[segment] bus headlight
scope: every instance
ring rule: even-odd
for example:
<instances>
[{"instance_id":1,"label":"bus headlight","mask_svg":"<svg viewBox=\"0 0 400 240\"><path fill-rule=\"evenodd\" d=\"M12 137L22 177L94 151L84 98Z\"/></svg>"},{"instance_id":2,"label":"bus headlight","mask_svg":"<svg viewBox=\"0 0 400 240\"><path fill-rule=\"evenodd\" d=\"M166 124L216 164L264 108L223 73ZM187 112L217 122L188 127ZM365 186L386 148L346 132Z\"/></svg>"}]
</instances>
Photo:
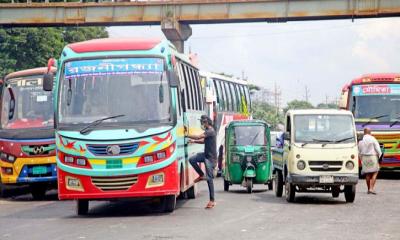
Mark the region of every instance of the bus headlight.
<instances>
[{"instance_id":1,"label":"bus headlight","mask_svg":"<svg viewBox=\"0 0 400 240\"><path fill-rule=\"evenodd\" d=\"M353 161L347 161L345 166L347 166L345 167L349 170L353 170L354 169L354 165Z\"/></svg>"},{"instance_id":2,"label":"bus headlight","mask_svg":"<svg viewBox=\"0 0 400 240\"><path fill-rule=\"evenodd\" d=\"M4 153L6 152L1 152L0 155L0 159L7 162L12 163L14 163L16 159L16 157L10 154Z\"/></svg>"},{"instance_id":3,"label":"bus headlight","mask_svg":"<svg viewBox=\"0 0 400 240\"><path fill-rule=\"evenodd\" d=\"M305 161L301 160L300 159L297 163L297 168L300 170L304 170L306 166L306 165Z\"/></svg>"}]
</instances>

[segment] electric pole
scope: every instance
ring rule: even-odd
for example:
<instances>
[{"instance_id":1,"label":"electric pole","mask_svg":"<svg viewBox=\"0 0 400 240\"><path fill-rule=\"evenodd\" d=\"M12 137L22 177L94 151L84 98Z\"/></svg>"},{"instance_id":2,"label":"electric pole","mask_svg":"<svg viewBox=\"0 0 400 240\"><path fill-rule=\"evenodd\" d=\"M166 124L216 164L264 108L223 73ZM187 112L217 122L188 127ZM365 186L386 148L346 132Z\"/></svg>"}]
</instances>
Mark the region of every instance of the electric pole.
<instances>
[{"instance_id":1,"label":"electric pole","mask_svg":"<svg viewBox=\"0 0 400 240\"><path fill-rule=\"evenodd\" d=\"M309 102L310 95L309 90L307 85L305 85L305 96L304 97L306 102Z\"/></svg>"}]
</instances>

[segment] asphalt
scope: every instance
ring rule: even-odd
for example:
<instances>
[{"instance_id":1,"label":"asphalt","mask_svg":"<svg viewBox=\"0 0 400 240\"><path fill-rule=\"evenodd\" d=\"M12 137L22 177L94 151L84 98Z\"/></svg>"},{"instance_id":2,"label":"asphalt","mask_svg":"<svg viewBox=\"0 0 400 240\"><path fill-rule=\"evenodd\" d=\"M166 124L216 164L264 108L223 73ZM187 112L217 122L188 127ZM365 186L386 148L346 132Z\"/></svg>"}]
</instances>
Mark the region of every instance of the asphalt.
<instances>
[{"instance_id":1,"label":"asphalt","mask_svg":"<svg viewBox=\"0 0 400 240\"><path fill-rule=\"evenodd\" d=\"M73 201L58 201L56 191L50 192L44 201L33 201L29 193L19 192L8 198L0 200L0 239L113 239L153 239L157 240L174 239L316 239L391 239L396 240L400 239L400 212L399 208L400 194L400 177L379 179L377 185L378 196L367 194L364 179L357 186L356 202L350 204L345 202L343 194L335 200L328 194L297 194L296 203L290 204L283 198L277 198L272 191L267 191L267 186L255 185L256 191L250 195L241 186L233 186L230 192L223 192L223 183L221 179L216 180L216 192L217 206L210 210L203 209L208 199L206 183L200 183L200 191L198 197L192 200L179 200L175 211L169 214L163 213L157 201L149 200L131 200L111 202L90 202L89 216L80 217L75 215L75 205Z\"/></svg>"}]
</instances>

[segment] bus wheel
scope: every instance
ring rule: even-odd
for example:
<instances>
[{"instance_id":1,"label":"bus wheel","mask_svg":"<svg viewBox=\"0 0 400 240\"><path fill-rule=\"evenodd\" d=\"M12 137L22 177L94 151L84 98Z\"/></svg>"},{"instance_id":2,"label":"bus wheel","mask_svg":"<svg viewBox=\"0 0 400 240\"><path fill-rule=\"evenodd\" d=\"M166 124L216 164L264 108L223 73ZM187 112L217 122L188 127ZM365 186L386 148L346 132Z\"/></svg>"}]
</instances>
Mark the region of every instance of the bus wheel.
<instances>
[{"instance_id":1,"label":"bus wheel","mask_svg":"<svg viewBox=\"0 0 400 240\"><path fill-rule=\"evenodd\" d=\"M174 211L176 206L176 196L174 195L171 195L163 197L162 202L164 212L166 212L170 213Z\"/></svg>"},{"instance_id":2,"label":"bus wheel","mask_svg":"<svg viewBox=\"0 0 400 240\"><path fill-rule=\"evenodd\" d=\"M89 201L87 200L76 200L76 211L77 215L87 215L89 208Z\"/></svg>"},{"instance_id":3,"label":"bus wheel","mask_svg":"<svg viewBox=\"0 0 400 240\"><path fill-rule=\"evenodd\" d=\"M356 193L356 186L354 185L346 185L344 189L345 198L346 202L350 203L354 202Z\"/></svg>"},{"instance_id":4,"label":"bus wheel","mask_svg":"<svg viewBox=\"0 0 400 240\"><path fill-rule=\"evenodd\" d=\"M3 186L1 179L1 175L0 178L0 198L6 197L5 190L4 184Z\"/></svg>"},{"instance_id":5,"label":"bus wheel","mask_svg":"<svg viewBox=\"0 0 400 240\"><path fill-rule=\"evenodd\" d=\"M39 185L31 185L30 187L30 191L32 195L34 200L43 200L45 197L47 189L47 185L41 184L37 184Z\"/></svg>"},{"instance_id":6,"label":"bus wheel","mask_svg":"<svg viewBox=\"0 0 400 240\"><path fill-rule=\"evenodd\" d=\"M188 199L195 199L197 194L197 184L194 184L193 186L189 188L186 192L186 195Z\"/></svg>"}]
</instances>

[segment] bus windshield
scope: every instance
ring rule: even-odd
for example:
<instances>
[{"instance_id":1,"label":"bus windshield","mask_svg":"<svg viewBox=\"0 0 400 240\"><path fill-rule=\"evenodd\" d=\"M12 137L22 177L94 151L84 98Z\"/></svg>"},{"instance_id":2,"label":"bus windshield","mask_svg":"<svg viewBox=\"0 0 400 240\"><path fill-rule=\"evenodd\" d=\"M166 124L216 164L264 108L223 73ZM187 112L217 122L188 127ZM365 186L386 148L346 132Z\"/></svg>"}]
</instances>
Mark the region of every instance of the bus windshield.
<instances>
[{"instance_id":1,"label":"bus windshield","mask_svg":"<svg viewBox=\"0 0 400 240\"><path fill-rule=\"evenodd\" d=\"M300 143L355 143L355 132L352 117L348 115L318 114L313 115L297 115L294 117L295 135L295 142Z\"/></svg>"},{"instance_id":2,"label":"bus windshield","mask_svg":"<svg viewBox=\"0 0 400 240\"><path fill-rule=\"evenodd\" d=\"M1 123L2 129L14 129L37 128L48 128L53 127L53 105L52 92L47 92L43 90L43 81L42 76L28 76L20 78L8 79L3 90L2 102Z\"/></svg>"},{"instance_id":3,"label":"bus windshield","mask_svg":"<svg viewBox=\"0 0 400 240\"><path fill-rule=\"evenodd\" d=\"M115 58L111 59L95 59L66 62L60 84L59 116L58 120L60 124L86 124L104 118L117 115L123 115L122 117L106 120L102 126L109 124L115 125L148 124L162 124L171 122L170 111L170 103L168 79L164 70L164 61L160 58Z\"/></svg>"},{"instance_id":4,"label":"bus windshield","mask_svg":"<svg viewBox=\"0 0 400 240\"><path fill-rule=\"evenodd\" d=\"M266 141L265 130L264 126L236 126L234 132L234 144L237 145L241 146L254 145L266 145Z\"/></svg>"}]
</instances>

